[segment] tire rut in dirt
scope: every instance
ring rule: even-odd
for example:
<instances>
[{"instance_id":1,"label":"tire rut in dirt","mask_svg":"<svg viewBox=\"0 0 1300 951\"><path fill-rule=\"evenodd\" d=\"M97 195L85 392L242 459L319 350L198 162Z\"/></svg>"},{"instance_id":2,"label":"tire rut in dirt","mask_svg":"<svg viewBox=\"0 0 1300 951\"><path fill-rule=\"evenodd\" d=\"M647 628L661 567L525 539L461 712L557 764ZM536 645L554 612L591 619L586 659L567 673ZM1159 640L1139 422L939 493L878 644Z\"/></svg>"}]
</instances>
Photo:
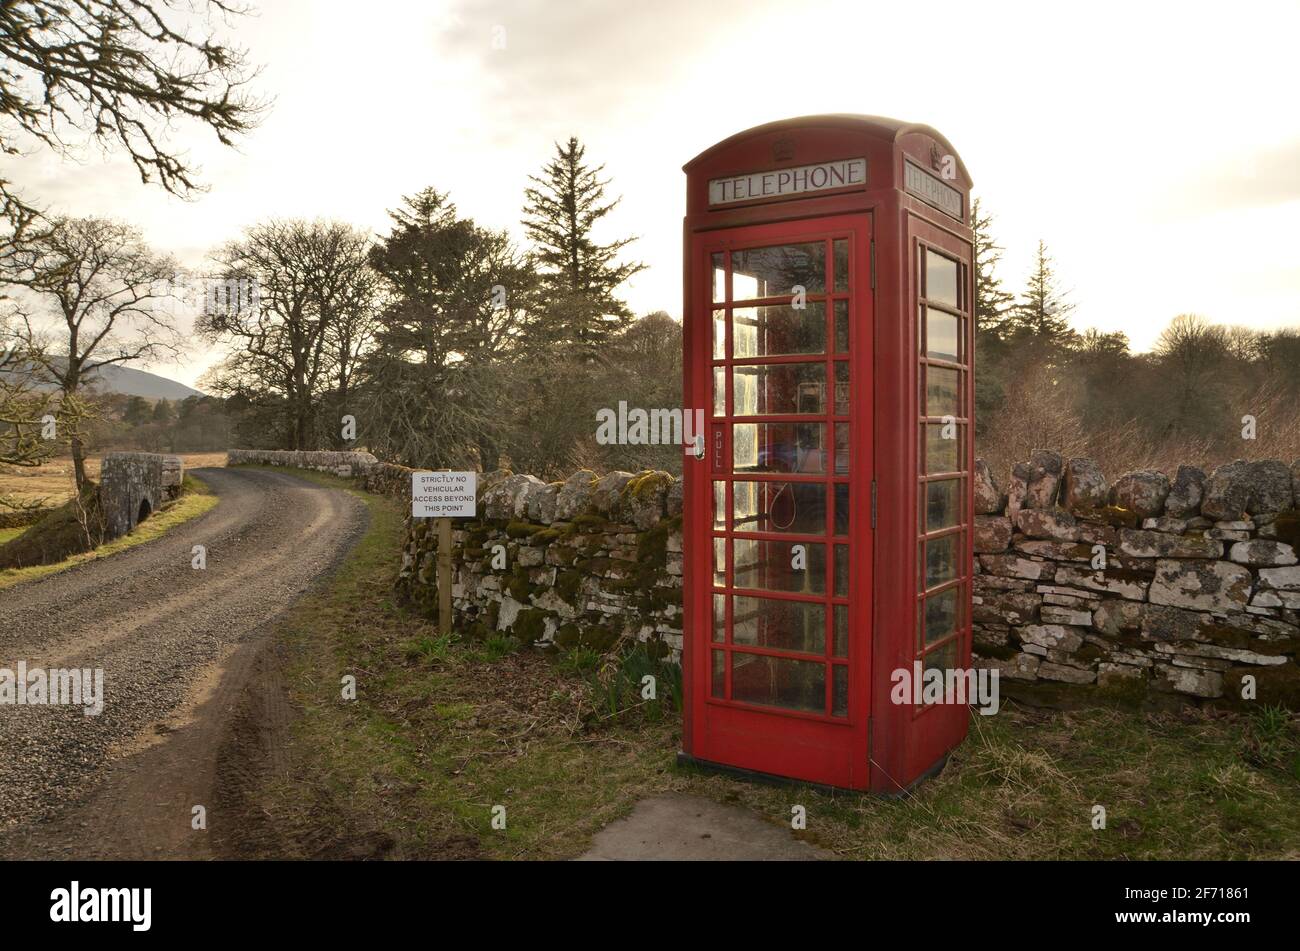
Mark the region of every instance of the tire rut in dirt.
<instances>
[{"instance_id":1,"label":"tire rut in dirt","mask_svg":"<svg viewBox=\"0 0 1300 951\"><path fill-rule=\"evenodd\" d=\"M72 803L89 801L116 752L150 734L158 722L184 708L196 687L221 658L240 657L245 678L254 663L246 648L254 648L270 622L323 575L335 567L364 530L365 507L351 496L278 473L219 469L200 472L221 500L211 512L145 545L0 594L0 665L100 667L105 671L106 706L101 716L89 717L72 707L0 707L0 827L19 834L0 838L0 856L28 840L34 820L50 818ZM208 734L210 724L200 725L210 748L190 752L199 757L188 776L176 776L173 785L211 787L219 732ZM204 710L221 700L225 714L232 710L244 684L222 682ZM141 798L140 809L149 812L149 776L124 781L123 795ZM198 543L208 547L208 570L191 569L191 547ZM128 802L111 809L121 822ZM110 840L120 833L103 829ZM184 764L158 768L184 770Z\"/></svg>"}]
</instances>

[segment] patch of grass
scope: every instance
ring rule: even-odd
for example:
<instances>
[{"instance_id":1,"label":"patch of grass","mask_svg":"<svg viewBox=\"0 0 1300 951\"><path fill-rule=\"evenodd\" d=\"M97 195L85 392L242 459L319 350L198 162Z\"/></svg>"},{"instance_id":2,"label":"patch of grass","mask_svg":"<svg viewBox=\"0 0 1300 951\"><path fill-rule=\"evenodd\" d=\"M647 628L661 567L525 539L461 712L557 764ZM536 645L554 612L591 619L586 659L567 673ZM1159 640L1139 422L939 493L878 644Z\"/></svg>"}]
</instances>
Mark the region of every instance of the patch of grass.
<instances>
[{"instance_id":1,"label":"patch of grass","mask_svg":"<svg viewBox=\"0 0 1300 951\"><path fill-rule=\"evenodd\" d=\"M807 839L846 859L1234 859L1300 857L1300 784L1290 770L1300 752L1300 731L1293 715L1263 710L1253 716L1190 709L1175 713L1145 713L1105 707L1049 713L1008 703L996 717L972 716L969 739L953 753L944 771L901 800L765 785L674 764L681 730L671 667L642 647L613 657L580 646L557 655L523 649L491 656L486 641L462 637L412 659L410 645L437 642L436 627L396 604L392 587L401 549L404 513L397 502L362 494L372 514L368 532L328 588L309 595L290 611L278 634L290 647L287 680L298 710L291 762L261 789L256 807L268 816L267 856L353 855L347 841L384 842L388 857L568 858L583 853L595 833L648 796L676 790L743 807L788 829L792 804L808 809ZM605 662L623 684L614 716L592 681ZM640 706L640 677L656 675L658 711ZM346 673L357 676L358 698L341 702L338 682ZM506 806L507 829L491 828L492 807ZM1107 828L1092 829L1093 806L1106 807Z\"/></svg>"},{"instance_id":2,"label":"patch of grass","mask_svg":"<svg viewBox=\"0 0 1300 951\"><path fill-rule=\"evenodd\" d=\"M183 482L181 496L174 502L161 508L138 526L134 531L88 551L82 551L54 563L0 570L0 589L53 574L83 563L111 555L157 538L178 525L204 514L216 505L218 500L205 482L191 475L185 475ZM66 506L60 512L52 513L49 519L60 516L60 530L81 530L79 525L68 525L69 510ZM22 544L27 535L41 528L44 522L25 529L23 535L7 544Z\"/></svg>"},{"instance_id":3,"label":"patch of grass","mask_svg":"<svg viewBox=\"0 0 1300 951\"><path fill-rule=\"evenodd\" d=\"M26 526L12 528L0 528L0 545L1 545L21 535L27 530Z\"/></svg>"}]
</instances>

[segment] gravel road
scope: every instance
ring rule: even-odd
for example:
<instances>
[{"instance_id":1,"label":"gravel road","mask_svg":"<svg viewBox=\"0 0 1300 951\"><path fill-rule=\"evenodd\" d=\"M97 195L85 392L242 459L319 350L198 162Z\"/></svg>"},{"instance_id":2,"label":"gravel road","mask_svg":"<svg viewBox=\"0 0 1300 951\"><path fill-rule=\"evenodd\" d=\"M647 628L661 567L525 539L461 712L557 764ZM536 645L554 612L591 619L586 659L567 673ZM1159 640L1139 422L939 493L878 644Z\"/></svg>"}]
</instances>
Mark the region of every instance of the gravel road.
<instances>
[{"instance_id":1,"label":"gravel road","mask_svg":"<svg viewBox=\"0 0 1300 951\"><path fill-rule=\"evenodd\" d=\"M220 498L213 510L154 541L47 578L0 591L0 668L103 668L105 704L100 716L85 716L81 707L0 705L0 857L206 857L205 837L191 832L192 806L212 801L218 750L230 719L258 663L270 624L300 595L337 566L366 528L366 508L356 497L281 473L239 469L203 469L195 471ZM191 567L194 545L207 546L207 570Z\"/></svg>"}]
</instances>

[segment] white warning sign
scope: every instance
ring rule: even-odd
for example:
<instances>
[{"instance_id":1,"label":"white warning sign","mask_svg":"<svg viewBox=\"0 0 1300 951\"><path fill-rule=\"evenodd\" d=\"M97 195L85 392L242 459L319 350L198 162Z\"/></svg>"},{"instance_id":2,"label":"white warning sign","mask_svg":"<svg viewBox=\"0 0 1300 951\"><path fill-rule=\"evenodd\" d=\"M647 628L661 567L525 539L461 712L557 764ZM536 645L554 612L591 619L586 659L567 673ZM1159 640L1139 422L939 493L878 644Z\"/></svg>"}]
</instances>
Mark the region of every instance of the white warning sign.
<instances>
[{"instance_id":1,"label":"white warning sign","mask_svg":"<svg viewBox=\"0 0 1300 951\"><path fill-rule=\"evenodd\" d=\"M421 471L412 473L412 517L474 517L476 513L476 472L438 472Z\"/></svg>"}]
</instances>

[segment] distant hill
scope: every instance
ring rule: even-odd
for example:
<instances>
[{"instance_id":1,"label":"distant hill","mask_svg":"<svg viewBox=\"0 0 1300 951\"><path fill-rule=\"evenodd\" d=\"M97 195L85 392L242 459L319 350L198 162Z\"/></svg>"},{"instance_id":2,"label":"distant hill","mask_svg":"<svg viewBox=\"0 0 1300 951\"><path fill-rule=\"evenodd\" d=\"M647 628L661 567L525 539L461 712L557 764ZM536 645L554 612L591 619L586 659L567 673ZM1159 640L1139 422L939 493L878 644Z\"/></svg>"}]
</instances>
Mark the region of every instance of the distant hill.
<instances>
[{"instance_id":1,"label":"distant hill","mask_svg":"<svg viewBox=\"0 0 1300 951\"><path fill-rule=\"evenodd\" d=\"M202 392L173 380L142 370L115 365L100 367L86 384L99 392L136 396L151 400L166 399L170 401L182 400L191 396L206 396ZM39 389L49 389L53 387L43 386Z\"/></svg>"},{"instance_id":2,"label":"distant hill","mask_svg":"<svg viewBox=\"0 0 1300 951\"><path fill-rule=\"evenodd\" d=\"M100 368L96 373L92 384L98 391L141 397L152 400L165 399L173 401L182 400L191 396L205 396L202 392L168 378L133 368L113 365Z\"/></svg>"}]
</instances>

